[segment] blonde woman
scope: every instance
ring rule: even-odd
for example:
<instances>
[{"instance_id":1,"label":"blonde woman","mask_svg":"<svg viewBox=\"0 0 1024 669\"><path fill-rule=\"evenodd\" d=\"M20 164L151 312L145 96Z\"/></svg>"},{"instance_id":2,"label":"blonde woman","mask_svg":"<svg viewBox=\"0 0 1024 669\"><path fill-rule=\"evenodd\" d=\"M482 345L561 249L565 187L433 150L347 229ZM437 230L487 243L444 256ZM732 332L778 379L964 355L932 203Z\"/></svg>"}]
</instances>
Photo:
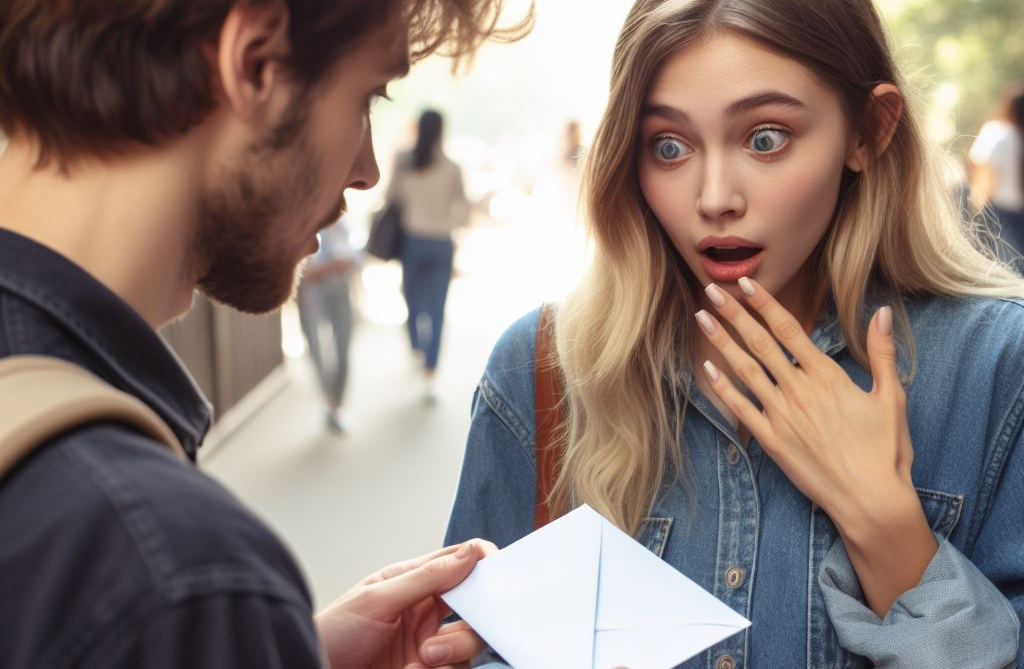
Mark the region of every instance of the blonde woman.
<instances>
[{"instance_id":1,"label":"blonde woman","mask_svg":"<svg viewBox=\"0 0 1024 669\"><path fill-rule=\"evenodd\" d=\"M565 388L558 474L547 503L558 514L586 502L754 623L683 665L686 669L908 667L993 669L1024 666L1018 654L1024 577L1024 281L987 255L946 197L871 0L638 0L627 18L616 48L609 103L588 160L587 213L597 252L589 275L556 312L555 351ZM463 471L446 541L480 535L504 546L532 531L536 485L534 371L537 312L514 324L497 345L478 389Z\"/></svg>"}]
</instances>

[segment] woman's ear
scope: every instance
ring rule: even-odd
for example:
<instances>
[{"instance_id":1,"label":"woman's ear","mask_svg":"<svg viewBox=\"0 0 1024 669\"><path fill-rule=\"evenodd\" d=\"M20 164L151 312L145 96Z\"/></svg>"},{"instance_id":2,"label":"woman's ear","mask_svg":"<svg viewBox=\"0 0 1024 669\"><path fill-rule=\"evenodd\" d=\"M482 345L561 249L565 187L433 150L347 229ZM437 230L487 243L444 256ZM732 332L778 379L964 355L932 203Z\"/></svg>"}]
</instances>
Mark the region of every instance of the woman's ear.
<instances>
[{"instance_id":1,"label":"woman's ear","mask_svg":"<svg viewBox=\"0 0 1024 669\"><path fill-rule=\"evenodd\" d=\"M884 153L891 141L903 113L904 105L903 97L897 86L891 83L881 83L872 90L868 108L868 112L874 121L873 130L876 134L874 144L875 156L872 155L872 143L857 133L852 138L847 157L847 167L855 172L862 172L867 168L873 158Z\"/></svg>"},{"instance_id":2,"label":"woman's ear","mask_svg":"<svg viewBox=\"0 0 1024 669\"><path fill-rule=\"evenodd\" d=\"M224 102L241 118L248 119L259 115L274 90L283 84L280 62L288 53L288 11L282 2L272 2L264 4L236 3L226 17L216 44L216 69Z\"/></svg>"}]
</instances>

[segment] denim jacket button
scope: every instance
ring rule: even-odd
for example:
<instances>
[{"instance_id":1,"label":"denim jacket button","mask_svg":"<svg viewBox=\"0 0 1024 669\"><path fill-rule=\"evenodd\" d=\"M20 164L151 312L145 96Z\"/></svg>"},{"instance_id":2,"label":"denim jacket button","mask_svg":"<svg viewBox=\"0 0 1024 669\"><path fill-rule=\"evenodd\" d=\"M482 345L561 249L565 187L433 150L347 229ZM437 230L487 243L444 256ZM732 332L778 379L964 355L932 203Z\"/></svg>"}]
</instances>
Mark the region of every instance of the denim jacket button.
<instances>
[{"instance_id":1,"label":"denim jacket button","mask_svg":"<svg viewBox=\"0 0 1024 669\"><path fill-rule=\"evenodd\" d=\"M736 662L734 658L730 655L724 655L719 657L716 663L716 669L736 669Z\"/></svg>"},{"instance_id":2,"label":"denim jacket button","mask_svg":"<svg viewBox=\"0 0 1024 669\"><path fill-rule=\"evenodd\" d=\"M730 465L736 465L740 458L740 453L738 448L733 444L727 452L727 460Z\"/></svg>"},{"instance_id":3,"label":"denim jacket button","mask_svg":"<svg viewBox=\"0 0 1024 669\"><path fill-rule=\"evenodd\" d=\"M737 588L742 584L745 578L745 570L740 567L730 567L725 573L725 583L730 588Z\"/></svg>"}]
</instances>

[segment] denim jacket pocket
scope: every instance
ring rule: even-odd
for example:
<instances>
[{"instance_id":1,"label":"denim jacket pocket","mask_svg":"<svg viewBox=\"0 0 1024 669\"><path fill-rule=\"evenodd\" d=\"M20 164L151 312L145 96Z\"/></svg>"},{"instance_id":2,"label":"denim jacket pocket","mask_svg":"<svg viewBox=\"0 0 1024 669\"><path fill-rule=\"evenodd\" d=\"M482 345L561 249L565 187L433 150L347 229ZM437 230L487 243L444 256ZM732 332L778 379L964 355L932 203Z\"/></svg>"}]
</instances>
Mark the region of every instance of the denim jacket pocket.
<instances>
[{"instance_id":1,"label":"denim jacket pocket","mask_svg":"<svg viewBox=\"0 0 1024 669\"><path fill-rule=\"evenodd\" d=\"M835 541L841 541L838 532L827 516L819 509L815 508L812 513L811 553L812 557L809 574L812 602L809 608L808 633L808 669L865 669L871 665L868 660L841 647L826 610L817 579L824 557ZM931 529L945 538L949 537L958 523L964 502L964 496L926 488L915 488Z\"/></svg>"},{"instance_id":2,"label":"denim jacket pocket","mask_svg":"<svg viewBox=\"0 0 1024 669\"><path fill-rule=\"evenodd\" d=\"M948 539L958 522L962 511L964 500L964 494L953 494L925 488L915 488L932 531L939 534Z\"/></svg>"},{"instance_id":3,"label":"denim jacket pocket","mask_svg":"<svg viewBox=\"0 0 1024 669\"><path fill-rule=\"evenodd\" d=\"M668 517L649 517L644 520L641 528L636 537L637 541L648 548L649 550L660 558L662 558L672 526L673 519Z\"/></svg>"}]
</instances>

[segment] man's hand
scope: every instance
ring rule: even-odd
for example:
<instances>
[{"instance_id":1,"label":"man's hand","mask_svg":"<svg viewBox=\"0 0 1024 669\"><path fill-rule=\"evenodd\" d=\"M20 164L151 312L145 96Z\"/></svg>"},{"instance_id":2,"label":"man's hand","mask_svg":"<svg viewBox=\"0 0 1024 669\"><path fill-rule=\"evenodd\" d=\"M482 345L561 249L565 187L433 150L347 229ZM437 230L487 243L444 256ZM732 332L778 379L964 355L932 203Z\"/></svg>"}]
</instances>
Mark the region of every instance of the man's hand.
<instances>
[{"instance_id":1,"label":"man's hand","mask_svg":"<svg viewBox=\"0 0 1024 669\"><path fill-rule=\"evenodd\" d=\"M315 617L330 669L419 669L424 667L469 668L469 662L485 647L482 641L463 621L441 627L441 621L451 611L438 596L459 584L472 570L478 560L496 551L497 547L487 541L474 540L462 544L451 546L418 558L389 566L363 580Z\"/></svg>"}]
</instances>

